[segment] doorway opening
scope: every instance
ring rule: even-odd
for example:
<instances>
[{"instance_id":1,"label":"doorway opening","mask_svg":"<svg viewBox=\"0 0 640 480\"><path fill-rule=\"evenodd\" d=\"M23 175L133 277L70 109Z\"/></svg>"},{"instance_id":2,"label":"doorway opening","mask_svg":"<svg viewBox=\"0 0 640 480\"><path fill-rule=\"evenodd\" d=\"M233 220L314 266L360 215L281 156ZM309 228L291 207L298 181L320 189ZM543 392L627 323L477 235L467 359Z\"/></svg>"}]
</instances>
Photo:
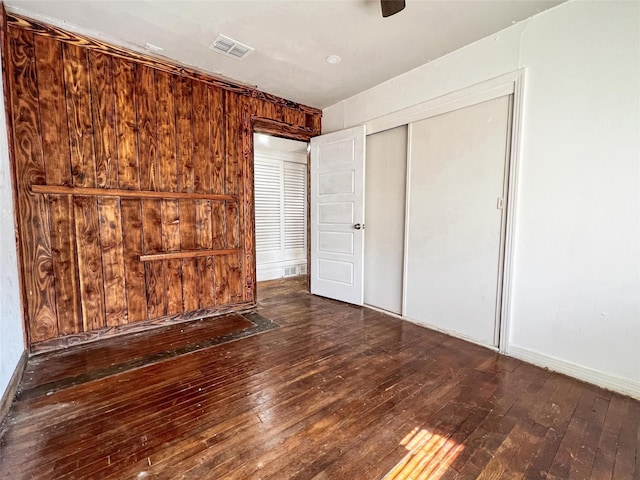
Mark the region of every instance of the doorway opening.
<instances>
[{"instance_id":1,"label":"doorway opening","mask_svg":"<svg viewBox=\"0 0 640 480\"><path fill-rule=\"evenodd\" d=\"M255 223L256 278L257 282L307 275L307 247L308 243L307 226L307 188L308 142L277 137L262 133L254 133L253 141L254 151L254 189Z\"/></svg>"}]
</instances>

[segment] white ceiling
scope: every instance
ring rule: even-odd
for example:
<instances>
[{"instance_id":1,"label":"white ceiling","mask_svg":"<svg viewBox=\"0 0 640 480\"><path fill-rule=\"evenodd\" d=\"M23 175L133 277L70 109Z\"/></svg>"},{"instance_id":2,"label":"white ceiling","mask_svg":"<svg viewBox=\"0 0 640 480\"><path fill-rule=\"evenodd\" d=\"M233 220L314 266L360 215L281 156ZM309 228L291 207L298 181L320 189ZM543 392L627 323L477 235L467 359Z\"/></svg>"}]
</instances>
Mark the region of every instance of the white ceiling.
<instances>
[{"instance_id":1,"label":"white ceiling","mask_svg":"<svg viewBox=\"0 0 640 480\"><path fill-rule=\"evenodd\" d=\"M162 47L163 55L188 65L256 86L261 90L307 105L323 108L489 35L562 2L557 0L408 0L405 10L392 17L382 19L378 0L237 0L233 1L153 0L4 0L8 10L59 25L71 30L139 50L147 43ZM241 61L215 53L207 48L220 33L253 47L255 51ZM325 58L333 53L343 58L337 66L326 63Z\"/></svg>"}]
</instances>

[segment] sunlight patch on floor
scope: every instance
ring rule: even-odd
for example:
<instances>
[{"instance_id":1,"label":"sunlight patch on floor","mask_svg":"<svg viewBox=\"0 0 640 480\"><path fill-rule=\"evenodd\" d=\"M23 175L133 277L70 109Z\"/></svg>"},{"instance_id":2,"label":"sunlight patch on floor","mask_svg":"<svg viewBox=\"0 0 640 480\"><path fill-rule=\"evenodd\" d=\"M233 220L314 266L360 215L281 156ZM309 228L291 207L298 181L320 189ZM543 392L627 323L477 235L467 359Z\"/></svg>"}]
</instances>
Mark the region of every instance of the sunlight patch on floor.
<instances>
[{"instance_id":1,"label":"sunlight patch on floor","mask_svg":"<svg viewBox=\"0 0 640 480\"><path fill-rule=\"evenodd\" d=\"M417 427L400 442L408 451L401 461L385 476L383 480L436 480L440 478L465 447L448 438Z\"/></svg>"}]
</instances>

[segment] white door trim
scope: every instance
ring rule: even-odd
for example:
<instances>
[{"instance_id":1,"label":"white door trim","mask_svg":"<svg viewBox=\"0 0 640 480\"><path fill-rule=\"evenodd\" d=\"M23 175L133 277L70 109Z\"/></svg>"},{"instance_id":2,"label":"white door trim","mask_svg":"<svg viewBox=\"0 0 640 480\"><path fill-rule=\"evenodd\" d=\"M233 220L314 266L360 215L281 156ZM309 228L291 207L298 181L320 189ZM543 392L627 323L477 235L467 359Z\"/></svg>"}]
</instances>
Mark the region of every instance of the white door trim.
<instances>
[{"instance_id":1,"label":"white door trim","mask_svg":"<svg viewBox=\"0 0 640 480\"><path fill-rule=\"evenodd\" d=\"M405 196L405 214L404 235L403 278L401 305L401 315L406 318L406 306L407 292L406 292L408 265L409 236L410 218L408 214L410 207L411 194L410 187L412 161L412 153L411 149L413 132L413 124L408 122L407 129L407 140L406 163Z\"/></svg>"},{"instance_id":2,"label":"white door trim","mask_svg":"<svg viewBox=\"0 0 640 480\"><path fill-rule=\"evenodd\" d=\"M438 97L420 103L373 119L366 122L367 135L428 118L437 115L445 113L510 94L515 92L517 84L522 82L524 75L525 69L523 68Z\"/></svg>"},{"instance_id":3,"label":"white door trim","mask_svg":"<svg viewBox=\"0 0 640 480\"><path fill-rule=\"evenodd\" d=\"M517 218L516 214L517 210L519 178L519 167L522 144L522 129L525 76L525 69L519 69L513 80L513 100L510 155L508 160L509 178L506 211L505 244L504 253L503 276L502 303L499 350L503 354L508 354L510 345L509 331L511 320L511 306L513 275L513 264Z\"/></svg>"}]
</instances>

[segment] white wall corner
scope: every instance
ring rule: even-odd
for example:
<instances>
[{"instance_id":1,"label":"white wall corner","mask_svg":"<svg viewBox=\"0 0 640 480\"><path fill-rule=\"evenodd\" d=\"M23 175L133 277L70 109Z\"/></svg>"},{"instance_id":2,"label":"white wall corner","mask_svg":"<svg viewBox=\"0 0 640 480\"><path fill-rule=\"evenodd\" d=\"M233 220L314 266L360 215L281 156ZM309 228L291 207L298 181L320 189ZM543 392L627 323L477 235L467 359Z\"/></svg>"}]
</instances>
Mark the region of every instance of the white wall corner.
<instances>
[{"instance_id":1,"label":"white wall corner","mask_svg":"<svg viewBox=\"0 0 640 480\"><path fill-rule=\"evenodd\" d=\"M510 345L508 349L507 355L549 370L567 375L612 391L630 396L640 400L640 382L616 376L597 370L593 369L530 349L515 345Z\"/></svg>"},{"instance_id":2,"label":"white wall corner","mask_svg":"<svg viewBox=\"0 0 640 480\"><path fill-rule=\"evenodd\" d=\"M345 102L341 101L324 109L322 113L322 133L325 134L344 129L345 128L344 121L344 108Z\"/></svg>"},{"instance_id":3,"label":"white wall corner","mask_svg":"<svg viewBox=\"0 0 640 480\"><path fill-rule=\"evenodd\" d=\"M6 124L4 97L0 94L0 264L2 268L0 272L0 397L4 396L25 351L20 286L18 271L14 216L15 212L13 199L11 174ZM3 89L2 77L0 75L0 93Z\"/></svg>"}]
</instances>

